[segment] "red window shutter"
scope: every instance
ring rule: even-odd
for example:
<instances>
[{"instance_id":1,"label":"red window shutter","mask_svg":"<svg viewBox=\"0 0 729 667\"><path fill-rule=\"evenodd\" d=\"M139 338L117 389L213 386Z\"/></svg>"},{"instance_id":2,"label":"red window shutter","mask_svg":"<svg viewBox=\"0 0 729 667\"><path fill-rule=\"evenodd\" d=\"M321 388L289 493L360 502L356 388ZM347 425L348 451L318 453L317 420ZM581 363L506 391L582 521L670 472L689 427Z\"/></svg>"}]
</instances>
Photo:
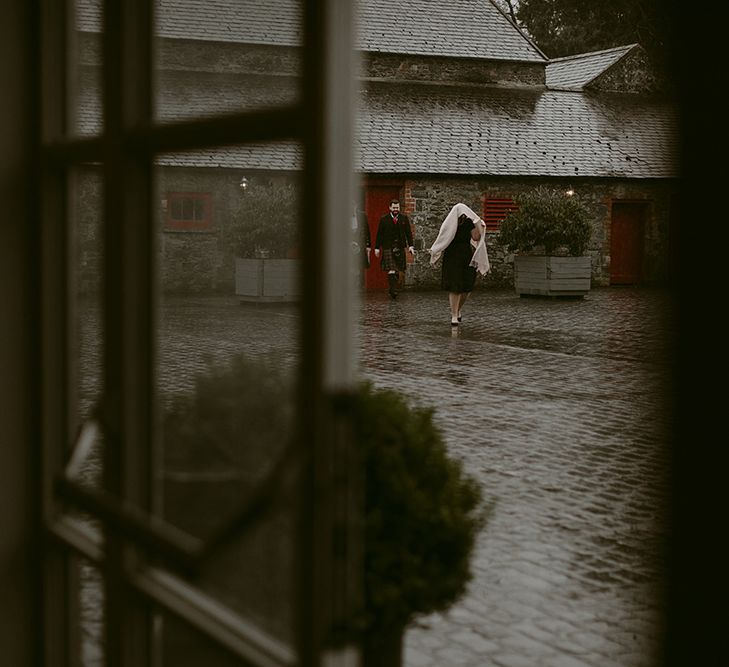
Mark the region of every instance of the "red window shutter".
<instances>
[{"instance_id":1,"label":"red window shutter","mask_svg":"<svg viewBox=\"0 0 729 667\"><path fill-rule=\"evenodd\" d=\"M517 205L512 199L503 197L499 198L490 197L484 199L484 212L483 219L486 224L486 231L498 231L500 224L509 211L517 209Z\"/></svg>"}]
</instances>

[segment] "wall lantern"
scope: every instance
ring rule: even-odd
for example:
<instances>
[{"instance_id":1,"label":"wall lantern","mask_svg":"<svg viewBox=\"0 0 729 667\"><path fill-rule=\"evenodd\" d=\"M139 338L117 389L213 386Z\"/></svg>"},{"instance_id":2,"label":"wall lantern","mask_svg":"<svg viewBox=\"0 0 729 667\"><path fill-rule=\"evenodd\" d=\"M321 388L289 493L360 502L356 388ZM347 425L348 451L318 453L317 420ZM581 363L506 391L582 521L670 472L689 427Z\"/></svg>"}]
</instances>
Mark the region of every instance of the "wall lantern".
<instances>
[{"instance_id":1,"label":"wall lantern","mask_svg":"<svg viewBox=\"0 0 729 667\"><path fill-rule=\"evenodd\" d=\"M570 187L565 191L565 195L569 197L572 197L575 193L574 189Z\"/></svg>"},{"instance_id":2,"label":"wall lantern","mask_svg":"<svg viewBox=\"0 0 729 667\"><path fill-rule=\"evenodd\" d=\"M248 188L249 182L248 184L248 180L245 176L241 178L239 185L241 192L245 194Z\"/></svg>"}]
</instances>

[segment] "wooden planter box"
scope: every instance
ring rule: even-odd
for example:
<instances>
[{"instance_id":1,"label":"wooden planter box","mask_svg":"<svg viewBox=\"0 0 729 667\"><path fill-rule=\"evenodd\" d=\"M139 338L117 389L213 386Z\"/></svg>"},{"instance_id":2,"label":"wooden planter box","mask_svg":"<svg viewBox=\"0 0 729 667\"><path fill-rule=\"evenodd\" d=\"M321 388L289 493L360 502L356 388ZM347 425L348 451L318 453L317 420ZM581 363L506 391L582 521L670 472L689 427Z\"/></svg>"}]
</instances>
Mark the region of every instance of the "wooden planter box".
<instances>
[{"instance_id":1,"label":"wooden planter box","mask_svg":"<svg viewBox=\"0 0 729 667\"><path fill-rule=\"evenodd\" d=\"M570 257L572 256L516 255L514 263L514 275L516 292L520 295L565 296L581 297L589 292L591 285L591 256Z\"/></svg>"},{"instance_id":2,"label":"wooden planter box","mask_svg":"<svg viewBox=\"0 0 729 667\"><path fill-rule=\"evenodd\" d=\"M300 259L250 259L236 258L235 292L240 301L251 302L282 302L298 300L300 293L299 277Z\"/></svg>"}]
</instances>

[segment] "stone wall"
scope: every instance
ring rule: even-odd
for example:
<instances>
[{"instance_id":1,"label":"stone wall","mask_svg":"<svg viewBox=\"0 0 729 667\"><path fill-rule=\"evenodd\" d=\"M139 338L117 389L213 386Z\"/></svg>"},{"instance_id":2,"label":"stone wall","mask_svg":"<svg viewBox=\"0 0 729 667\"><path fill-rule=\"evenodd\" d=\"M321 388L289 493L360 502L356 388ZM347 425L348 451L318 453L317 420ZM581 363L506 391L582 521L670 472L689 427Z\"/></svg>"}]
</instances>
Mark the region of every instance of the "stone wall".
<instances>
[{"instance_id":1,"label":"stone wall","mask_svg":"<svg viewBox=\"0 0 729 667\"><path fill-rule=\"evenodd\" d=\"M71 217L70 223L72 252L70 260L73 289L80 294L98 296L101 285L103 260L102 229L103 203L101 170L94 168L80 168L75 173L74 183L71 189Z\"/></svg>"},{"instance_id":2,"label":"stone wall","mask_svg":"<svg viewBox=\"0 0 729 667\"><path fill-rule=\"evenodd\" d=\"M167 38L158 41L157 67L162 70L179 70L187 72L198 72L240 74L283 75L300 76L302 67L302 55L300 49L293 47L250 44L241 44L229 42L203 41ZM79 33L79 64L97 66L101 63L101 37L95 33Z\"/></svg>"},{"instance_id":3,"label":"stone wall","mask_svg":"<svg viewBox=\"0 0 729 667\"><path fill-rule=\"evenodd\" d=\"M366 78L421 81L543 86L545 82L544 64L465 58L448 58L435 56L386 54L373 52L362 52L360 59L359 76ZM253 74L298 77L302 70L302 49L293 47L175 39L160 40L157 63L160 70L228 74ZM86 65L97 65L101 62L99 37L95 34L81 34L79 63Z\"/></svg>"},{"instance_id":4,"label":"stone wall","mask_svg":"<svg viewBox=\"0 0 729 667\"><path fill-rule=\"evenodd\" d=\"M376 79L418 81L438 83L500 84L525 86L543 86L545 82L545 71L543 63L527 63L503 61L492 61L463 58L451 58L390 54L368 53L361 59L360 76L366 79Z\"/></svg>"},{"instance_id":5,"label":"stone wall","mask_svg":"<svg viewBox=\"0 0 729 667\"><path fill-rule=\"evenodd\" d=\"M415 289L430 289L439 286L441 266L431 267L427 250L436 238L442 220L455 203L463 202L482 216L484 197L511 198L540 184L561 189L573 188L592 212L593 230L589 251L592 261L594 285L609 285L611 209L613 202L645 203L646 219L644 246L644 280L650 284L665 284L669 278L670 232L672 182L656 180L587 179L583 180L449 177L424 177L415 179L405 179L401 197L405 211L413 222L417 254L406 275L406 285ZM164 293L234 293L234 250L226 239L225 231L230 222L242 194L239 185L242 172L222 169L167 169L158 169L158 251L161 288ZM77 274L79 291L92 292L98 288L101 274L101 184L98 172L88 169L78 181ZM165 201L168 192L210 193L214 206L212 225L205 230L183 231L168 228ZM483 285L504 286L513 285L513 256L499 246L497 233L491 232L486 239L492 270L482 281ZM249 181L256 179L288 181L291 175L258 174L246 172Z\"/></svg>"},{"instance_id":6,"label":"stone wall","mask_svg":"<svg viewBox=\"0 0 729 667\"><path fill-rule=\"evenodd\" d=\"M593 232L588 251L592 259L593 285L608 285L610 278L610 247L611 205L616 201L646 204L646 220L644 244L644 281L650 284L663 284L668 280L669 238L672 186L671 181L641 181L602 179L569 180L536 178L532 179L447 177L406 180L402 196L404 207L414 226L415 237L422 249L409 269L406 282L414 288L429 288L437 285L440 278L440 266L430 266L427 250L435 239L443 219L454 204L460 202L467 204L477 213L482 215L484 198L513 198L539 184L565 190L572 187L592 212ZM498 245L498 233L492 232L487 235L487 246L492 267L491 273L482 280L485 285L513 285L513 256Z\"/></svg>"},{"instance_id":7,"label":"stone wall","mask_svg":"<svg viewBox=\"0 0 729 667\"><path fill-rule=\"evenodd\" d=\"M221 236L235 203L235 199L241 196L239 185L240 175L231 170L207 169L160 169L158 173L158 189L159 199L157 203L159 234L159 274L163 291L170 293L198 293L224 291L229 288L233 279L233 260L229 257L221 243ZM166 200L169 192L210 193L213 208L211 226L203 230L176 230L168 225Z\"/></svg>"},{"instance_id":8,"label":"stone wall","mask_svg":"<svg viewBox=\"0 0 729 667\"><path fill-rule=\"evenodd\" d=\"M173 294L233 294L235 281L235 250L226 239L226 233L241 197L240 180L244 174L251 184L262 178L266 182L289 179L288 175L208 168L195 169L157 168L157 194L153 202L157 216L158 275L162 292ZM82 170L76 182L75 213L72 226L75 251L73 261L76 289L81 294L98 294L101 287L103 268L102 235L103 196L100 170L92 168ZM167 198L169 192L182 193L205 193L210 194L213 208L210 228L196 230L182 230L171 228L168 223Z\"/></svg>"},{"instance_id":9,"label":"stone wall","mask_svg":"<svg viewBox=\"0 0 729 667\"><path fill-rule=\"evenodd\" d=\"M294 47L214 42L176 39L167 39L161 41L158 63L161 69L174 70L238 74L243 73L248 74L300 76L302 68L302 51Z\"/></svg>"}]
</instances>

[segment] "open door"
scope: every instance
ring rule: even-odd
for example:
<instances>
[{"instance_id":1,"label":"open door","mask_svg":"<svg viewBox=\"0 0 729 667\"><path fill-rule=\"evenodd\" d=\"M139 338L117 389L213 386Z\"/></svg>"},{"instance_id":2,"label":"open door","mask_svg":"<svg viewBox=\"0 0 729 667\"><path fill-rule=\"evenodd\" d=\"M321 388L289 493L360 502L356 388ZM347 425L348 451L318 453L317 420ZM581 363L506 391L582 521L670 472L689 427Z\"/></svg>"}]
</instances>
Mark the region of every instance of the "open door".
<instances>
[{"instance_id":1,"label":"open door","mask_svg":"<svg viewBox=\"0 0 729 667\"><path fill-rule=\"evenodd\" d=\"M400 198L401 184L379 184L375 183L366 184L365 199L365 211L367 215L370 228L371 240L374 247L379 221L382 216L389 212L389 205L391 200ZM387 289L388 285L386 274L381 269L380 259L375 257L373 251L370 266L365 273L365 290Z\"/></svg>"}]
</instances>

